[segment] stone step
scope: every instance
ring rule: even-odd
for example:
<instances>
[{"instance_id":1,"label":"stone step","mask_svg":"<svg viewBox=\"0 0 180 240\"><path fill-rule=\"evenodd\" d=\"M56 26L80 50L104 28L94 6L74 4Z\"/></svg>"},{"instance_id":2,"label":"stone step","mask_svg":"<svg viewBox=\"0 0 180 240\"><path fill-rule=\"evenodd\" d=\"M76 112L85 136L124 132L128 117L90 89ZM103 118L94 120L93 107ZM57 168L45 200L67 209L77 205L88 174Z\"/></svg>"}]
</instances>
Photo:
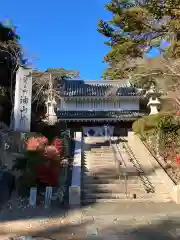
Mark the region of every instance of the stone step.
<instances>
[{"instance_id":1,"label":"stone step","mask_svg":"<svg viewBox=\"0 0 180 240\"><path fill-rule=\"evenodd\" d=\"M118 167L115 166L117 165L110 163L112 164L105 164L107 165L102 164L98 164L86 163L88 164L84 164L86 165L82 167L90 170L91 170L95 169L97 172L101 170L101 171L105 169L105 171L113 171L111 170L116 171L120 172L119 171Z\"/></svg>"},{"instance_id":2,"label":"stone step","mask_svg":"<svg viewBox=\"0 0 180 240\"><path fill-rule=\"evenodd\" d=\"M98 145L93 146L92 144L91 146L91 150L97 150L97 151L101 150L105 150L105 151L110 149L111 151L112 149L112 147L108 145L102 146L100 143L98 147Z\"/></svg>"},{"instance_id":3,"label":"stone step","mask_svg":"<svg viewBox=\"0 0 180 240\"><path fill-rule=\"evenodd\" d=\"M109 162L105 162L105 163L102 161L103 162L99 161L93 161L89 162L86 162L83 164L97 168L103 168L107 169L111 167L116 168L116 164L117 165L114 161Z\"/></svg>"},{"instance_id":4,"label":"stone step","mask_svg":"<svg viewBox=\"0 0 180 240\"><path fill-rule=\"evenodd\" d=\"M87 193L83 195L84 199L124 199L126 196L126 194L124 193Z\"/></svg>"},{"instance_id":5,"label":"stone step","mask_svg":"<svg viewBox=\"0 0 180 240\"><path fill-rule=\"evenodd\" d=\"M110 149L106 150L108 149L104 150L105 149L99 149L99 151L95 150L88 151L90 152L88 153L100 155L101 154L112 154L113 156L114 152Z\"/></svg>"},{"instance_id":6,"label":"stone step","mask_svg":"<svg viewBox=\"0 0 180 240\"><path fill-rule=\"evenodd\" d=\"M103 153L114 153L113 149L111 148L99 148L101 147L97 148L92 148L92 147L87 151L90 153L98 154Z\"/></svg>"},{"instance_id":7,"label":"stone step","mask_svg":"<svg viewBox=\"0 0 180 240\"><path fill-rule=\"evenodd\" d=\"M100 148L104 150L108 149L112 149L112 147L108 146L103 146Z\"/></svg>"},{"instance_id":8,"label":"stone step","mask_svg":"<svg viewBox=\"0 0 180 240\"><path fill-rule=\"evenodd\" d=\"M89 160L85 162L91 164L104 165L106 168L107 164L114 164L115 166L116 163L114 158L110 158L112 157L105 159L107 158L91 158L93 157L87 159Z\"/></svg>"},{"instance_id":9,"label":"stone step","mask_svg":"<svg viewBox=\"0 0 180 240\"><path fill-rule=\"evenodd\" d=\"M86 178L91 177L96 179L97 178L104 178L102 179L109 177L107 178L112 179L116 178L124 181L138 180L139 182L143 182L140 177L136 175L127 176L123 175L120 171L120 173L116 170L111 171L107 172L94 172L96 173L88 171L85 170L84 173L84 178ZM148 185L148 182L147 183Z\"/></svg>"},{"instance_id":10,"label":"stone step","mask_svg":"<svg viewBox=\"0 0 180 240\"><path fill-rule=\"evenodd\" d=\"M109 166L109 169L105 169L105 168L101 166L102 167L96 166L91 167L93 166L86 166L85 171L86 172L95 173L97 175L99 173L103 173L101 172L108 173L117 173L119 172L117 168L116 167L112 165L113 166Z\"/></svg>"},{"instance_id":11,"label":"stone step","mask_svg":"<svg viewBox=\"0 0 180 240\"><path fill-rule=\"evenodd\" d=\"M117 171L118 170L121 174L122 175L126 174L128 176L136 175L137 176L144 176L148 178L150 181L150 179L146 173L137 171L135 168L128 168L121 166L123 165L118 165L118 163L111 163L107 164L101 163L91 162L93 163L87 164L88 167L88 164L91 169L97 169L97 171L100 169L105 169L106 172L106 169L110 171L112 171L114 168L114 171Z\"/></svg>"},{"instance_id":12,"label":"stone step","mask_svg":"<svg viewBox=\"0 0 180 240\"><path fill-rule=\"evenodd\" d=\"M108 154L96 155L90 154L84 157L87 159L88 157L88 161L98 160L99 161L108 160L112 160L110 161L114 160L115 156L114 158L114 155L106 155Z\"/></svg>"},{"instance_id":13,"label":"stone step","mask_svg":"<svg viewBox=\"0 0 180 240\"><path fill-rule=\"evenodd\" d=\"M97 156L89 155L91 156L86 156L86 160L88 157L88 161L100 161L98 162L103 161L114 161L114 159L115 159L113 155L111 156L103 155L105 156Z\"/></svg>"},{"instance_id":14,"label":"stone step","mask_svg":"<svg viewBox=\"0 0 180 240\"><path fill-rule=\"evenodd\" d=\"M106 156L108 155L102 156L94 156L90 155L92 156L87 156L86 159L88 158L88 161L91 161L89 162L94 161L98 161L100 162L103 161L101 162L105 161L103 162L108 161L106 162L110 161L108 162L112 161L110 162L114 161L115 157L113 156Z\"/></svg>"},{"instance_id":15,"label":"stone step","mask_svg":"<svg viewBox=\"0 0 180 240\"><path fill-rule=\"evenodd\" d=\"M151 203L167 203L172 202L172 200L168 198L162 199L157 197L151 198L138 198L134 199L131 197L127 197L129 198L119 199L84 199L81 201L81 205L84 206L89 206L90 204L101 203L126 203L124 204L131 203L141 203L145 202L150 204Z\"/></svg>"},{"instance_id":16,"label":"stone step","mask_svg":"<svg viewBox=\"0 0 180 240\"><path fill-rule=\"evenodd\" d=\"M109 146L101 146L101 145L100 143L98 147L98 145L92 146L91 144L90 149L90 151L93 152L93 151L96 152L109 151L113 152L113 148Z\"/></svg>"},{"instance_id":17,"label":"stone step","mask_svg":"<svg viewBox=\"0 0 180 240\"><path fill-rule=\"evenodd\" d=\"M88 157L88 161L86 162L93 163L101 164L105 165L110 163L114 164L115 163L115 159L111 157L106 158L96 157L97 158L92 157Z\"/></svg>"},{"instance_id":18,"label":"stone step","mask_svg":"<svg viewBox=\"0 0 180 240\"><path fill-rule=\"evenodd\" d=\"M83 188L82 193L87 194L107 194L111 195L116 194L116 195L120 194L124 194L126 193L126 189L125 186L121 187L122 188L110 189L106 188L102 189L100 187L92 189L88 188ZM127 188L127 193L130 194L134 194L138 195L140 194L144 194L147 192L142 188L141 187L134 189L134 188L132 189L128 187Z\"/></svg>"},{"instance_id":19,"label":"stone step","mask_svg":"<svg viewBox=\"0 0 180 240\"><path fill-rule=\"evenodd\" d=\"M112 180L106 178L102 179L98 179L90 177L88 177L84 176L82 180L83 184L107 184L111 183L118 184L120 180L118 179L112 179L114 180L110 179Z\"/></svg>"},{"instance_id":20,"label":"stone step","mask_svg":"<svg viewBox=\"0 0 180 240\"><path fill-rule=\"evenodd\" d=\"M106 178L102 179L104 178L99 179L91 177L85 176L84 178L83 176L82 182L85 184L119 184L120 182L125 183L125 181L124 180L114 179L108 179ZM138 184L140 185L141 183L139 180L135 179L130 179L132 180L128 180L127 183L128 184L133 184L131 183Z\"/></svg>"},{"instance_id":21,"label":"stone step","mask_svg":"<svg viewBox=\"0 0 180 240\"><path fill-rule=\"evenodd\" d=\"M91 166L97 165L98 168L98 166L101 167L101 166L104 167L109 167L109 165L113 165L116 166L116 165L115 161L111 160L112 161L108 161L104 160L106 161L100 160L95 160L91 161L85 161L84 164L87 165L93 165Z\"/></svg>"},{"instance_id":22,"label":"stone step","mask_svg":"<svg viewBox=\"0 0 180 240\"><path fill-rule=\"evenodd\" d=\"M106 174L102 173L94 174L87 172L88 173L84 173L84 179L87 178L91 178L93 180L102 179L106 179L108 178L110 180L114 180L119 179L119 175L116 173L112 173Z\"/></svg>"},{"instance_id":23,"label":"stone step","mask_svg":"<svg viewBox=\"0 0 180 240\"><path fill-rule=\"evenodd\" d=\"M100 159L102 160L103 159L109 160L108 159L110 160L111 158L111 160L115 158L114 155L115 154L94 154L88 153L90 154L86 154L84 157L89 159L87 160Z\"/></svg>"},{"instance_id":24,"label":"stone step","mask_svg":"<svg viewBox=\"0 0 180 240\"><path fill-rule=\"evenodd\" d=\"M89 170L91 169L85 170L84 169L84 174L90 176L88 175L92 176L96 176L99 177L104 176L108 176L106 177L111 176L109 177L116 175L118 177L119 177L119 173L118 173L117 169L113 168L115 169L104 170L102 167L102 169L98 168L99 169L95 169L91 171Z\"/></svg>"},{"instance_id":25,"label":"stone step","mask_svg":"<svg viewBox=\"0 0 180 240\"><path fill-rule=\"evenodd\" d=\"M106 158L110 156L113 157L114 157L114 154L110 153L106 154L108 153L90 153L86 154L88 157L92 157L95 158L102 157L100 158L105 157L103 158L107 157Z\"/></svg>"},{"instance_id":26,"label":"stone step","mask_svg":"<svg viewBox=\"0 0 180 240\"><path fill-rule=\"evenodd\" d=\"M96 159L106 159L106 160L110 159L114 159L114 154L90 154L85 156L87 159L87 156L89 160Z\"/></svg>"},{"instance_id":27,"label":"stone step","mask_svg":"<svg viewBox=\"0 0 180 240\"><path fill-rule=\"evenodd\" d=\"M95 154L99 155L104 154L114 154L114 150L113 152L112 149L108 149L104 150L105 149L92 150L91 148L91 150L87 152L90 154Z\"/></svg>"},{"instance_id":28,"label":"stone step","mask_svg":"<svg viewBox=\"0 0 180 240\"><path fill-rule=\"evenodd\" d=\"M95 200L102 199L100 200L107 199L111 200L116 199L124 199L128 198L132 199L134 198L134 194L132 193L128 193L126 196L126 193L93 193L91 194L84 194L83 199L84 200ZM145 200L150 199L148 200L152 199L156 200L160 198L154 194L150 194L152 193L148 194L143 192L144 193L136 194L136 198L141 199L147 199ZM161 201L165 200L166 199L168 198L164 197L160 197Z\"/></svg>"},{"instance_id":29,"label":"stone step","mask_svg":"<svg viewBox=\"0 0 180 240\"><path fill-rule=\"evenodd\" d=\"M121 190L125 188L125 183L121 182L117 183L119 184L108 183L110 184L85 184L83 189L108 189L113 191L114 190L116 191ZM129 183L128 185L127 183L127 188L136 190L140 189L144 189L143 185L136 183Z\"/></svg>"},{"instance_id":30,"label":"stone step","mask_svg":"<svg viewBox=\"0 0 180 240\"><path fill-rule=\"evenodd\" d=\"M95 156L97 157L90 156L85 159L88 159L88 163L89 162L93 163L91 162L96 163L96 162L99 163L105 163L103 164L111 163L115 161L115 158L110 156L111 157L99 157Z\"/></svg>"},{"instance_id":31,"label":"stone step","mask_svg":"<svg viewBox=\"0 0 180 240\"><path fill-rule=\"evenodd\" d=\"M110 148L105 149L101 148L97 148L95 149L91 148L89 152L92 153L100 154L101 153L114 153L114 151Z\"/></svg>"},{"instance_id":32,"label":"stone step","mask_svg":"<svg viewBox=\"0 0 180 240\"><path fill-rule=\"evenodd\" d=\"M105 144L109 145L110 144L103 139L95 139L93 140L89 141L91 140L85 141L85 145L86 144L94 145L95 146L99 144L99 145L102 144L100 145L105 145Z\"/></svg>"},{"instance_id":33,"label":"stone step","mask_svg":"<svg viewBox=\"0 0 180 240\"><path fill-rule=\"evenodd\" d=\"M115 158L114 155L101 155L97 156L99 155L96 155L92 156L94 155L90 155L86 157L86 159L87 157L89 161L94 161L92 160L99 161L114 161Z\"/></svg>"}]
</instances>

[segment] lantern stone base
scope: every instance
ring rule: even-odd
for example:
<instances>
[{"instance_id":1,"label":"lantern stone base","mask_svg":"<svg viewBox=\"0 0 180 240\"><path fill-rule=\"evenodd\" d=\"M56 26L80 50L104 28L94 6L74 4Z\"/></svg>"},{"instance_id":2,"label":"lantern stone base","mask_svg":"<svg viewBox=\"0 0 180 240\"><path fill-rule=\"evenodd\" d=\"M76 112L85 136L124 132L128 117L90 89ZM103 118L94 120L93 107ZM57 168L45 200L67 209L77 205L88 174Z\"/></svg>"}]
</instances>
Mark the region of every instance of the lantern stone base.
<instances>
[{"instance_id":1,"label":"lantern stone base","mask_svg":"<svg viewBox=\"0 0 180 240\"><path fill-rule=\"evenodd\" d=\"M155 114L159 113L158 112L158 105L149 105L150 109L150 115Z\"/></svg>"}]
</instances>

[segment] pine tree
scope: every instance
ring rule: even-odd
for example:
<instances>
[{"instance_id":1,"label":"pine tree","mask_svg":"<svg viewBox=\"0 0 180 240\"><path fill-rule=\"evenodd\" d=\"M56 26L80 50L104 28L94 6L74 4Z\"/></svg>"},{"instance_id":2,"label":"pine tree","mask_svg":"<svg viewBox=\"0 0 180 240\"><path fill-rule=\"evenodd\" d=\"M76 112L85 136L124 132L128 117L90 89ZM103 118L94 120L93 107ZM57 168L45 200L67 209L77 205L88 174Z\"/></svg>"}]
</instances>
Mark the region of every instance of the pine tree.
<instances>
[{"instance_id":1,"label":"pine tree","mask_svg":"<svg viewBox=\"0 0 180 240\"><path fill-rule=\"evenodd\" d=\"M132 60L143 57L145 51L147 47L147 41L150 30L149 24L150 20L150 15L146 9L130 1L116 0L111 0L111 2L105 5L105 8L112 13L113 16L111 21L108 22L100 20L98 24L98 31L106 37L109 38L109 41L104 43L111 47L109 53L105 56L104 61L109 62L109 67L105 73L104 77L115 79L121 79L127 77L128 73L134 68L134 64Z\"/></svg>"},{"instance_id":2,"label":"pine tree","mask_svg":"<svg viewBox=\"0 0 180 240\"><path fill-rule=\"evenodd\" d=\"M180 1L170 0L159 1L155 0L129 1L131 0L111 0L110 3L105 5L105 8L112 13L112 19L109 21L100 20L98 24L98 31L110 40L104 43L111 47L111 49L103 60L108 63L109 67L104 74L104 78L118 79L127 78L136 68L136 60L143 57L153 46L158 47L160 51L164 56L174 58L179 58L180 52L180 8L179 10ZM167 41L170 45L165 49L161 50L161 41L163 40Z\"/></svg>"}]
</instances>

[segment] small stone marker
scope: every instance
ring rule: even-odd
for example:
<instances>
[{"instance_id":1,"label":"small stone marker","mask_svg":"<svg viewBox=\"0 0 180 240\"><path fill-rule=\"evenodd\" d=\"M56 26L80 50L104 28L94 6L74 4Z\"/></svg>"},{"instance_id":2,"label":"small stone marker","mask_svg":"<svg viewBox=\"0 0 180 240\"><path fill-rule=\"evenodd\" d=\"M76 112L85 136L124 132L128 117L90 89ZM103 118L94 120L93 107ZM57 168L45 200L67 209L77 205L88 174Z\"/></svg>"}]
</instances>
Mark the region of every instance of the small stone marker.
<instances>
[{"instance_id":1,"label":"small stone marker","mask_svg":"<svg viewBox=\"0 0 180 240\"><path fill-rule=\"evenodd\" d=\"M98 231L98 229L94 226L90 226L86 227L86 234L89 240L90 239L97 238L99 236Z\"/></svg>"},{"instance_id":2,"label":"small stone marker","mask_svg":"<svg viewBox=\"0 0 180 240\"><path fill-rule=\"evenodd\" d=\"M35 207L36 206L37 192L37 188L36 187L32 187L31 189L30 187L30 194L29 201L29 205Z\"/></svg>"},{"instance_id":3,"label":"small stone marker","mask_svg":"<svg viewBox=\"0 0 180 240\"><path fill-rule=\"evenodd\" d=\"M46 208L50 207L52 198L52 187L46 187L45 198L45 202L44 207Z\"/></svg>"},{"instance_id":4,"label":"small stone marker","mask_svg":"<svg viewBox=\"0 0 180 240\"><path fill-rule=\"evenodd\" d=\"M69 203L71 206L76 205L80 205L81 199L80 187L78 186L71 186L69 189Z\"/></svg>"}]
</instances>

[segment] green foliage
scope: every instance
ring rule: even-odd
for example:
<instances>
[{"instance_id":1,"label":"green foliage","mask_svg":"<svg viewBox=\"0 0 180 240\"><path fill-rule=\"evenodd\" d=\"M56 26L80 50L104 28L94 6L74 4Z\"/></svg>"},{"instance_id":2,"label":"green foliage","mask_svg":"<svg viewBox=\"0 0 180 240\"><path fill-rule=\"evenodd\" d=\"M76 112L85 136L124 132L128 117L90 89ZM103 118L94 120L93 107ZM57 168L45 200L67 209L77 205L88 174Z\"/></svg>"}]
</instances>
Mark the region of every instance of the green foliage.
<instances>
[{"instance_id":1,"label":"green foliage","mask_svg":"<svg viewBox=\"0 0 180 240\"><path fill-rule=\"evenodd\" d=\"M36 187L37 185L37 180L36 171L35 171L37 166L41 163L42 163L42 157L37 152L33 152L27 151L24 157L18 158L16 159L14 164L13 166L13 170L16 170L20 172L21 174L20 178L18 180L19 182L18 187L18 191L21 196L28 196L30 187Z\"/></svg>"},{"instance_id":2,"label":"green foliage","mask_svg":"<svg viewBox=\"0 0 180 240\"><path fill-rule=\"evenodd\" d=\"M19 41L20 40L20 36L16 33L16 27L9 21L5 23L4 23L0 21L0 96L1 104L4 110L3 116L1 117L1 121L5 122L9 125L10 118L11 114L12 102L13 97L12 96L14 91L15 83L15 76L17 68L18 68L19 62L24 63L23 56L21 49L21 45Z\"/></svg>"},{"instance_id":3,"label":"green foliage","mask_svg":"<svg viewBox=\"0 0 180 240\"><path fill-rule=\"evenodd\" d=\"M27 151L25 154L25 156L21 158L17 158L15 161L15 164L13 165L13 169L16 170L24 172L25 171L28 169L31 169L31 171L36 168L39 164L43 162L43 160L41 156L38 151Z\"/></svg>"},{"instance_id":4,"label":"green foliage","mask_svg":"<svg viewBox=\"0 0 180 240\"><path fill-rule=\"evenodd\" d=\"M162 119L166 116L168 116L168 114L164 113L159 113L157 114L149 115L141 118L134 122L132 126L132 128L135 134L138 134L143 140L146 139L147 135L151 134L155 132L161 120Z\"/></svg>"},{"instance_id":5,"label":"green foliage","mask_svg":"<svg viewBox=\"0 0 180 240\"><path fill-rule=\"evenodd\" d=\"M20 196L25 197L29 197L29 191L31 187L37 187L38 185L37 180L33 172L28 169L27 169L25 173L21 176L19 177L18 182L18 192Z\"/></svg>"},{"instance_id":6,"label":"green foliage","mask_svg":"<svg viewBox=\"0 0 180 240\"><path fill-rule=\"evenodd\" d=\"M180 122L175 115L171 115L170 113L160 113L156 114L143 117L134 122L132 128L135 134L138 134L141 138L142 140L146 140L149 135L153 135L158 133L159 132L161 136L169 136L169 134L175 136L175 135L178 136L179 134L180 126Z\"/></svg>"},{"instance_id":7,"label":"green foliage","mask_svg":"<svg viewBox=\"0 0 180 240\"><path fill-rule=\"evenodd\" d=\"M169 116L164 116L159 122L157 127L158 129L159 130L164 133L168 133L168 132L176 134L178 134L178 130L180 130L180 122L175 119L173 115L172 117L171 115Z\"/></svg>"},{"instance_id":8,"label":"green foliage","mask_svg":"<svg viewBox=\"0 0 180 240\"><path fill-rule=\"evenodd\" d=\"M16 158L13 166L13 170L21 171L21 172L25 171L25 170L27 166L28 158L26 157L19 157L21 158Z\"/></svg>"},{"instance_id":9,"label":"green foliage","mask_svg":"<svg viewBox=\"0 0 180 240\"><path fill-rule=\"evenodd\" d=\"M148 25L149 24L150 16L146 8L136 4L131 1L126 1L122 0L118 1L114 0L111 0L110 3L105 5L105 8L112 13L113 17L112 17L111 21L104 21L100 20L98 24L98 32L102 34L109 39L108 45L112 47L109 52L104 59L108 64L109 62L109 67L104 76L116 79L120 79L128 76L129 68L128 60L139 57L143 57L146 46L147 38L150 29Z\"/></svg>"},{"instance_id":10,"label":"green foliage","mask_svg":"<svg viewBox=\"0 0 180 240\"><path fill-rule=\"evenodd\" d=\"M57 80L61 80L72 79L77 78L79 77L79 73L78 71L68 70L67 70L63 68L49 68L45 71L52 74L53 79Z\"/></svg>"},{"instance_id":11,"label":"green foliage","mask_svg":"<svg viewBox=\"0 0 180 240\"><path fill-rule=\"evenodd\" d=\"M104 6L112 15L112 19L109 21L100 20L98 24L98 32L105 36L110 41L106 41L106 45L110 46L110 50L103 60L110 64L105 74L105 78L121 79L129 76L130 73L134 71L135 67L131 67L130 63L132 59L143 58L145 53L149 51L153 47L158 47L164 56L175 58L180 58L180 11L179 9L180 1L172 1L166 0L163 2L155 0L144 1L116 0L110 0L110 2ZM165 50L161 49L161 43L162 39L170 43L169 45Z\"/></svg>"},{"instance_id":12,"label":"green foliage","mask_svg":"<svg viewBox=\"0 0 180 240\"><path fill-rule=\"evenodd\" d=\"M15 42L20 39L20 37L17 33L16 35L16 27L15 29L14 25L10 24L5 24L1 22L0 23L0 42L2 42L15 41Z\"/></svg>"}]
</instances>

